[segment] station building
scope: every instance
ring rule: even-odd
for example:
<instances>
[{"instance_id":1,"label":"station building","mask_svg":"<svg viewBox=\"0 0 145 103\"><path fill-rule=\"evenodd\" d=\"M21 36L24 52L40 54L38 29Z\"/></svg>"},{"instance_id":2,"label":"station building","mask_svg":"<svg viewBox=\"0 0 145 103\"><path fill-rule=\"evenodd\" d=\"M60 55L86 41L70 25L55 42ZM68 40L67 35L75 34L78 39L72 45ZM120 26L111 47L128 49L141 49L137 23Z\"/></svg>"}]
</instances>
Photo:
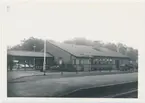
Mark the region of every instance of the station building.
<instances>
[{"instance_id":1,"label":"station building","mask_svg":"<svg viewBox=\"0 0 145 103\"><path fill-rule=\"evenodd\" d=\"M66 63L66 66L71 65L78 70L83 71L95 70L100 69L108 69L110 68L115 69L119 69L122 64L128 64L130 59L128 56L124 55L120 54L122 53L112 51L106 48L98 47L87 46L81 45L68 44L62 43L51 42L47 42L46 46L46 50L48 54L49 53L54 56L54 61L58 63L61 59L65 65Z\"/></svg>"},{"instance_id":2,"label":"station building","mask_svg":"<svg viewBox=\"0 0 145 103\"><path fill-rule=\"evenodd\" d=\"M66 70L71 68L72 69L79 71L85 71L98 70L116 69L116 70L121 68L119 67L123 64L128 64L130 60L130 59L128 56L120 54L122 53L112 51L106 48L100 47L86 46L82 45L68 44L63 43L53 42L48 41L46 44L46 65L51 66L58 64L59 64L60 60L64 66L64 67ZM20 66L24 64L26 69L26 64L29 68L31 67L37 69L37 68L39 69L43 68L43 62L44 54L41 50L41 52L27 51L22 51L10 50L7 52L8 66L11 66L8 64L11 64L10 61L13 61L14 64L15 62L18 66L17 68L19 69L19 67Z\"/></svg>"}]
</instances>

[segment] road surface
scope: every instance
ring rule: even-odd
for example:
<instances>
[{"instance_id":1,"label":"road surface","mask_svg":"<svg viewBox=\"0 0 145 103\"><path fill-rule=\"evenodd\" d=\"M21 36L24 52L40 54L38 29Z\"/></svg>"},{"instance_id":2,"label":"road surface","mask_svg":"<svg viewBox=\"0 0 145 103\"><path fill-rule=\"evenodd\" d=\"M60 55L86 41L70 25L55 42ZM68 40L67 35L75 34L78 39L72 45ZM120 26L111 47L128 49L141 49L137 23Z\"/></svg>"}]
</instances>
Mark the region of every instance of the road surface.
<instances>
[{"instance_id":1,"label":"road surface","mask_svg":"<svg viewBox=\"0 0 145 103\"><path fill-rule=\"evenodd\" d=\"M110 85L115 84L129 82L133 81L137 81L138 79L138 74L136 73L130 73L126 74L118 74L106 75L88 76L79 77L61 78L46 79L41 79L33 81L34 80L28 81L30 80L20 82L8 83L8 96L13 97L47 97L58 96L76 90L83 88L87 88L95 86L97 87L106 85Z\"/></svg>"}]
</instances>

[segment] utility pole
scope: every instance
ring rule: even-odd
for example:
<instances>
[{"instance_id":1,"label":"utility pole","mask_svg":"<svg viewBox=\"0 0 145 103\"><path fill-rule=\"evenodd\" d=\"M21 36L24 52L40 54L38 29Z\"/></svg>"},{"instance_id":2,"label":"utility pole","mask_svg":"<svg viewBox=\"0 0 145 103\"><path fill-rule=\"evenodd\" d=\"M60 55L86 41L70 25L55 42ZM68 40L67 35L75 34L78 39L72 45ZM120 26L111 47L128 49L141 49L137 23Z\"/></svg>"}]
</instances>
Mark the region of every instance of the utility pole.
<instances>
[{"instance_id":1,"label":"utility pole","mask_svg":"<svg viewBox=\"0 0 145 103\"><path fill-rule=\"evenodd\" d=\"M88 63L89 66L89 73L91 70L91 59L92 61L91 57L93 56L89 55L88 54L89 60L88 59L89 63L88 61L89 65Z\"/></svg>"},{"instance_id":2,"label":"utility pole","mask_svg":"<svg viewBox=\"0 0 145 103\"><path fill-rule=\"evenodd\" d=\"M34 47L34 53L35 51L36 46L34 44L33 49ZM34 70L35 68L35 56L34 58Z\"/></svg>"},{"instance_id":3,"label":"utility pole","mask_svg":"<svg viewBox=\"0 0 145 103\"><path fill-rule=\"evenodd\" d=\"M46 40L44 40L44 57L43 68L43 72L45 76L46 74L45 75L46 69Z\"/></svg>"}]
</instances>

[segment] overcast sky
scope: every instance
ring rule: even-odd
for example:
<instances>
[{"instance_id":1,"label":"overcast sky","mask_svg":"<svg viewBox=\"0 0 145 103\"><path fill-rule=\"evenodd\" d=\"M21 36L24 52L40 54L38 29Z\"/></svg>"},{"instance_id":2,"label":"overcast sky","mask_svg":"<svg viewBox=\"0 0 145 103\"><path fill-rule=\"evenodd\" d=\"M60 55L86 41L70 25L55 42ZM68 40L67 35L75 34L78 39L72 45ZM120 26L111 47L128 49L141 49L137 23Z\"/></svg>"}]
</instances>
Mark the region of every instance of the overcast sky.
<instances>
[{"instance_id":1,"label":"overcast sky","mask_svg":"<svg viewBox=\"0 0 145 103\"><path fill-rule=\"evenodd\" d=\"M74 38L75 37L85 37L86 39L95 40L101 40L105 42L113 42L115 43L120 42L132 47L137 48L138 48L139 44L137 41L138 37L142 36L145 27L144 22L145 15L144 11L145 7L142 3L117 3L113 2L107 3L77 3L79 4L72 3L70 4L66 3L62 4L46 3L25 2L21 3L14 3L9 4L10 7L6 13L7 22L4 24L4 28L3 28L5 35L8 39L7 40L7 45L11 45L12 46L20 43L20 40L23 40L24 38L35 37L45 39L43 38L51 39L57 41L62 41Z\"/></svg>"}]
</instances>

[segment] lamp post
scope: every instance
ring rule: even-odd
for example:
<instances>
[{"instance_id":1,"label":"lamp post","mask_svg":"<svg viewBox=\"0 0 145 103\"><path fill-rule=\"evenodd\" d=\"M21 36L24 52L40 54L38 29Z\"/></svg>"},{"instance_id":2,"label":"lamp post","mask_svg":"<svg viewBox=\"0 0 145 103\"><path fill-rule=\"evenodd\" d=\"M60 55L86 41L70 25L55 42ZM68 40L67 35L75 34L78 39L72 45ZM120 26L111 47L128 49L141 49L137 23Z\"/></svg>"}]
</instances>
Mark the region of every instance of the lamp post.
<instances>
[{"instance_id":1,"label":"lamp post","mask_svg":"<svg viewBox=\"0 0 145 103\"><path fill-rule=\"evenodd\" d=\"M34 44L33 49L34 47L34 53L35 51L36 46ZM34 58L34 70L35 68L35 56Z\"/></svg>"}]
</instances>

